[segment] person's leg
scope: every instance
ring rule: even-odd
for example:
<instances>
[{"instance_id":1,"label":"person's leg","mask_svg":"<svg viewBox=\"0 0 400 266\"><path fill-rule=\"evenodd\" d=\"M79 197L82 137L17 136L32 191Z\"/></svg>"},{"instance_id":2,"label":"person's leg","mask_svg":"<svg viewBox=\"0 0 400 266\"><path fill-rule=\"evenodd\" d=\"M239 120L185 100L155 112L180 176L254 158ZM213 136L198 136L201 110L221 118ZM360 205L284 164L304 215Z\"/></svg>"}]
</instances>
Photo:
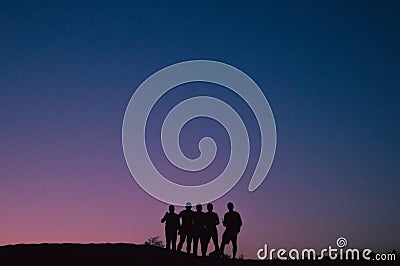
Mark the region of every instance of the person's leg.
<instances>
[{"instance_id":1,"label":"person's leg","mask_svg":"<svg viewBox=\"0 0 400 266\"><path fill-rule=\"evenodd\" d=\"M186 250L189 255L191 251L191 249L192 241L193 237L190 233L187 234L187 238L186 242L187 240Z\"/></svg>"},{"instance_id":2,"label":"person's leg","mask_svg":"<svg viewBox=\"0 0 400 266\"><path fill-rule=\"evenodd\" d=\"M176 247L177 235L176 231L171 234L172 250L175 251L176 251Z\"/></svg>"},{"instance_id":3,"label":"person's leg","mask_svg":"<svg viewBox=\"0 0 400 266\"><path fill-rule=\"evenodd\" d=\"M203 234L200 238L201 252L202 256L206 256L208 244L209 240L208 241L208 236L207 234Z\"/></svg>"},{"instance_id":4,"label":"person's leg","mask_svg":"<svg viewBox=\"0 0 400 266\"><path fill-rule=\"evenodd\" d=\"M213 241L215 250L219 250L218 238L218 234L216 230L211 236Z\"/></svg>"},{"instance_id":5,"label":"person's leg","mask_svg":"<svg viewBox=\"0 0 400 266\"><path fill-rule=\"evenodd\" d=\"M233 247L232 251L233 255L233 259L237 258L236 257L237 249L237 236L236 234L233 238L232 236L232 243Z\"/></svg>"},{"instance_id":6,"label":"person's leg","mask_svg":"<svg viewBox=\"0 0 400 266\"><path fill-rule=\"evenodd\" d=\"M193 236L193 254L197 256L198 252L198 249L199 235L197 234Z\"/></svg>"},{"instance_id":7,"label":"person's leg","mask_svg":"<svg viewBox=\"0 0 400 266\"><path fill-rule=\"evenodd\" d=\"M182 231L180 233L180 241L179 241L177 250L180 251L181 251L183 244L185 241L186 235L187 237L186 232Z\"/></svg>"},{"instance_id":8,"label":"person's leg","mask_svg":"<svg viewBox=\"0 0 400 266\"><path fill-rule=\"evenodd\" d=\"M221 246L220 251L221 256L225 255L224 254L225 245L229 242L227 238L227 232L225 231L222 236Z\"/></svg>"},{"instance_id":9,"label":"person's leg","mask_svg":"<svg viewBox=\"0 0 400 266\"><path fill-rule=\"evenodd\" d=\"M206 254L211 237L211 234L208 232L206 232L203 239L203 250L204 254Z\"/></svg>"},{"instance_id":10,"label":"person's leg","mask_svg":"<svg viewBox=\"0 0 400 266\"><path fill-rule=\"evenodd\" d=\"M223 241L221 244L220 253L222 257L224 254L225 245L226 245Z\"/></svg>"},{"instance_id":11,"label":"person's leg","mask_svg":"<svg viewBox=\"0 0 400 266\"><path fill-rule=\"evenodd\" d=\"M166 249L170 249L171 239L170 234L171 233L167 231L165 232L166 238Z\"/></svg>"}]
</instances>

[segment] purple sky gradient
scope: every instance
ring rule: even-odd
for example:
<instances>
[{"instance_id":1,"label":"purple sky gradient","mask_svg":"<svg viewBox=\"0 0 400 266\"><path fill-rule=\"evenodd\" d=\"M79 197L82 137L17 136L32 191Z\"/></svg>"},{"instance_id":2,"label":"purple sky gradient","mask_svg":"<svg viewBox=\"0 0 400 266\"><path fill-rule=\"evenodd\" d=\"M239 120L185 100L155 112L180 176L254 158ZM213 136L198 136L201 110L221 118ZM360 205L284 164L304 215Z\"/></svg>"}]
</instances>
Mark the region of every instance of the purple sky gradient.
<instances>
[{"instance_id":1,"label":"purple sky gradient","mask_svg":"<svg viewBox=\"0 0 400 266\"><path fill-rule=\"evenodd\" d=\"M400 216L396 208L399 201L399 90L400 48L398 4L392 2L314 3L312 7L291 2L282 6L267 4L242 5L214 4L207 6L162 6L151 8L147 6L99 4L94 7L88 4L14 3L1 3L0 86L0 244L55 242L120 242L143 243L147 238L158 235L163 237L164 229L160 221L168 206L145 193L133 180L124 161L121 142L122 121L125 108L135 88L154 72L170 64L193 59L212 59L228 63L244 71L256 81L267 97L274 113L277 126L278 142L275 160L267 178L253 194L247 191L251 170L247 172L234 189L213 204L222 219L226 203L232 200L245 221L239 237L239 252L252 259L265 242L274 247L309 247L320 248L335 244L337 237L346 236L350 246L368 247L376 251L399 250ZM199 121L182 133L182 144L186 152L195 154L195 134L205 125L204 134L214 134L216 138L223 138L223 130L209 121ZM187 87L193 95L209 87L197 84ZM210 173L222 167L226 151L222 150L220 161ZM178 98L178 93L163 102L160 110ZM154 160L162 163L162 155L156 154ZM185 175L170 178L185 181ZM255 132L254 124L250 124L251 134Z\"/></svg>"}]
</instances>

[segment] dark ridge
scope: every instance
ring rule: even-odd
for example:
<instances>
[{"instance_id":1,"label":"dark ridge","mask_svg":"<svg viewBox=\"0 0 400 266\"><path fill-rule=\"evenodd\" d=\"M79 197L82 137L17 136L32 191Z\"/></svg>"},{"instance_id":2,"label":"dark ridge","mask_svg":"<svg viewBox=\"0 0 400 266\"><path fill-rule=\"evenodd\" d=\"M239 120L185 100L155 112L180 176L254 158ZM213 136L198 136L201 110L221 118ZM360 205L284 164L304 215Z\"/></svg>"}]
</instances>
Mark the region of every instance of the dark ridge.
<instances>
[{"instance_id":1,"label":"dark ridge","mask_svg":"<svg viewBox=\"0 0 400 266\"><path fill-rule=\"evenodd\" d=\"M343 265L353 265L378 264L377 262L355 261L331 261L327 260L319 261L265 261L241 259L236 260L211 257L198 257L181 252L170 251L163 248L146 245L139 245L122 243L114 244L81 244L68 243L64 244L23 244L3 246L0 247L0 259L1 265L81 265L85 264L92 265L159 265L178 266L182 265L189 266L207 266L216 265L220 266L227 265L242 266L265 265L324 265L328 264ZM381 263L379 265L385 264L390 265L397 264L394 262Z\"/></svg>"}]
</instances>

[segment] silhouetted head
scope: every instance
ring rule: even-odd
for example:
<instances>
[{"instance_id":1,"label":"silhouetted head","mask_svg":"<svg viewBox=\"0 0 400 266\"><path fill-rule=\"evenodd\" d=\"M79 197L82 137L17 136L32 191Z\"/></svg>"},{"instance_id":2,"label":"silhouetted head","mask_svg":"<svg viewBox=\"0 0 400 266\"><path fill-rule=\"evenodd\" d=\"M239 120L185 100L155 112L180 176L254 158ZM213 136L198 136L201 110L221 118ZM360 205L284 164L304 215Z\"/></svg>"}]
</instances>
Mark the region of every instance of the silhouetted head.
<instances>
[{"instance_id":1,"label":"silhouetted head","mask_svg":"<svg viewBox=\"0 0 400 266\"><path fill-rule=\"evenodd\" d=\"M192 207L191 203L189 202L186 203L186 208L185 206L186 210L190 210Z\"/></svg>"},{"instance_id":2,"label":"silhouetted head","mask_svg":"<svg viewBox=\"0 0 400 266\"><path fill-rule=\"evenodd\" d=\"M196 206L196 210L199 212L203 211L202 210L202 205L201 204L197 204Z\"/></svg>"},{"instance_id":3,"label":"silhouetted head","mask_svg":"<svg viewBox=\"0 0 400 266\"><path fill-rule=\"evenodd\" d=\"M207 205L207 210L210 212L214 211L213 210L213 204L209 203Z\"/></svg>"},{"instance_id":4,"label":"silhouetted head","mask_svg":"<svg viewBox=\"0 0 400 266\"><path fill-rule=\"evenodd\" d=\"M169 211L170 213L174 213L175 209L174 205L169 205Z\"/></svg>"},{"instance_id":5,"label":"silhouetted head","mask_svg":"<svg viewBox=\"0 0 400 266\"><path fill-rule=\"evenodd\" d=\"M234 207L233 203L231 202L230 201L227 205L227 207L229 211L233 211Z\"/></svg>"}]
</instances>

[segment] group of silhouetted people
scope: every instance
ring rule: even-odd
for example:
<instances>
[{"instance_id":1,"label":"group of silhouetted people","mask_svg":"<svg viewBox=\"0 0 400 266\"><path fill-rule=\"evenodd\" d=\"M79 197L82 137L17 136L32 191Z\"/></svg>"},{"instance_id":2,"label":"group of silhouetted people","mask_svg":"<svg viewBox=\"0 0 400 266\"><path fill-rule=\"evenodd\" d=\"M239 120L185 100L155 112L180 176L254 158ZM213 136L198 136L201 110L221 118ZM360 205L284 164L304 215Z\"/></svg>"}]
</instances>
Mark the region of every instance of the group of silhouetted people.
<instances>
[{"instance_id":1,"label":"group of silhouetted people","mask_svg":"<svg viewBox=\"0 0 400 266\"><path fill-rule=\"evenodd\" d=\"M218 214L213 211L213 206L211 203L207 204L207 212L203 212L201 203L196 205L196 211L192 211L192 206L189 201L184 209L179 214L175 213L175 207L172 205L169 206L169 211L164 216L160 222L165 224L166 249L169 249L181 251L183 245L186 240L186 249L187 253L191 253L191 248L193 243L193 254L197 255L199 242L200 242L201 252L202 256L206 256L208 245L211 239L213 241L215 252L218 256L222 256L224 251L225 245L231 242L233 247L232 254L234 259L236 257L237 247L237 237L242 225L241 217L239 213L233 210L235 206L230 201L227 205L228 211L224 216L223 223L225 230L222 236L221 248L218 244L218 236L217 225L220 223ZM176 246L178 232L180 236L178 246Z\"/></svg>"}]
</instances>

